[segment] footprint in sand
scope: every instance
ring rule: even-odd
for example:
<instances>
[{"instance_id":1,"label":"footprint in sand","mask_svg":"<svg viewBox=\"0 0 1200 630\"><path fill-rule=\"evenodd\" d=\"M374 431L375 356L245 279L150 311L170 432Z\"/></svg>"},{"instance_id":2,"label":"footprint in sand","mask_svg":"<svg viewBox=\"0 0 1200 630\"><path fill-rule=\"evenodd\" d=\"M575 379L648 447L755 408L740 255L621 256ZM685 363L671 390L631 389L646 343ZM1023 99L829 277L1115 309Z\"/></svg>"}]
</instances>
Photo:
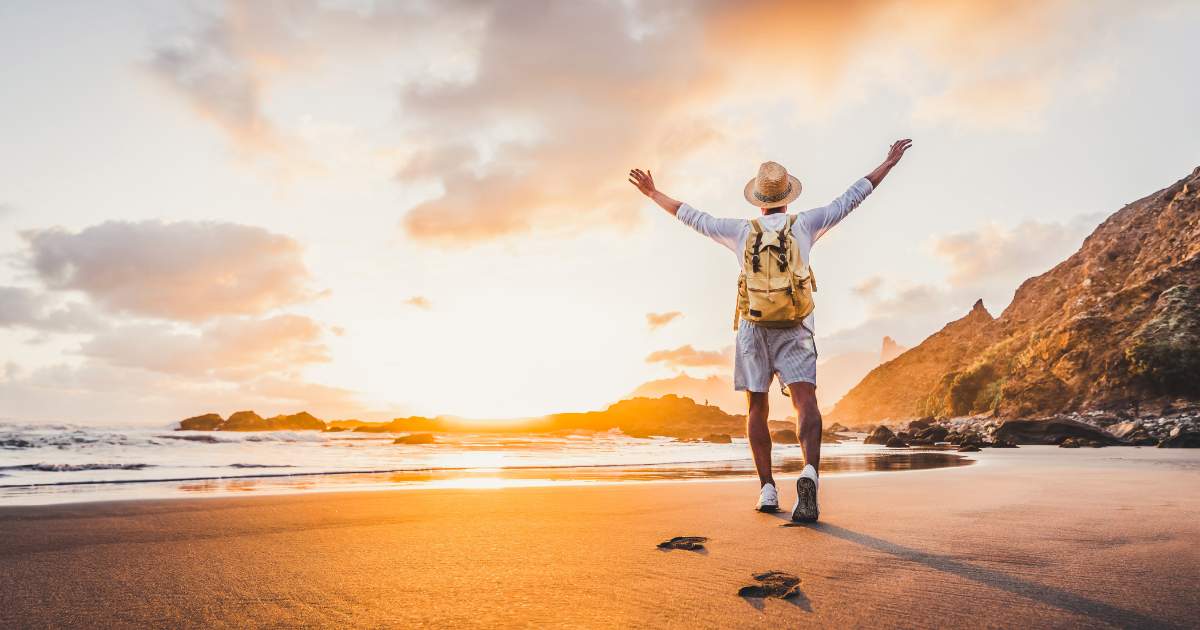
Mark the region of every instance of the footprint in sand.
<instances>
[{"instance_id":1,"label":"footprint in sand","mask_svg":"<svg viewBox=\"0 0 1200 630\"><path fill-rule=\"evenodd\" d=\"M758 584L744 586L737 592L740 597L759 598L774 597L784 599L790 599L801 595L798 586L800 579L793 575L778 571L770 571L752 575Z\"/></svg>"},{"instance_id":2,"label":"footprint in sand","mask_svg":"<svg viewBox=\"0 0 1200 630\"><path fill-rule=\"evenodd\" d=\"M704 543L708 540L706 537L692 536L679 536L660 543L656 546L661 549L674 549L696 551L704 549Z\"/></svg>"}]
</instances>

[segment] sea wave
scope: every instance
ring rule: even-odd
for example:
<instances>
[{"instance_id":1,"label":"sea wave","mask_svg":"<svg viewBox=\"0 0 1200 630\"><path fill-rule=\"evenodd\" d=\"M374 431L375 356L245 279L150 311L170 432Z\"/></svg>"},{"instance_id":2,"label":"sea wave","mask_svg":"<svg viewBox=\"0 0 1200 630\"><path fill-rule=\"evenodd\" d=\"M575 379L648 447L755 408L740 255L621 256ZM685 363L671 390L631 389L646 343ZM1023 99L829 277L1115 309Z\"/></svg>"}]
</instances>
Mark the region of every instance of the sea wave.
<instances>
[{"instance_id":1,"label":"sea wave","mask_svg":"<svg viewBox=\"0 0 1200 630\"><path fill-rule=\"evenodd\" d=\"M79 428L47 427L28 428L10 425L4 427L0 434L0 447L14 449L41 448L57 448L61 449L94 446L104 447L111 446L132 446L146 443L144 438L131 436L126 433Z\"/></svg>"},{"instance_id":2,"label":"sea wave","mask_svg":"<svg viewBox=\"0 0 1200 630\"><path fill-rule=\"evenodd\" d=\"M221 443L232 443L238 440L227 440L221 439L214 435L208 434L188 434L170 435L156 435L155 438L212 444Z\"/></svg>"},{"instance_id":3,"label":"sea wave","mask_svg":"<svg viewBox=\"0 0 1200 630\"><path fill-rule=\"evenodd\" d=\"M128 463L124 464L110 463L71 464L53 463L37 463L8 466L0 466L0 470L12 470L46 472L72 472L96 470L141 470L146 468L153 467L153 465L144 463Z\"/></svg>"}]
</instances>

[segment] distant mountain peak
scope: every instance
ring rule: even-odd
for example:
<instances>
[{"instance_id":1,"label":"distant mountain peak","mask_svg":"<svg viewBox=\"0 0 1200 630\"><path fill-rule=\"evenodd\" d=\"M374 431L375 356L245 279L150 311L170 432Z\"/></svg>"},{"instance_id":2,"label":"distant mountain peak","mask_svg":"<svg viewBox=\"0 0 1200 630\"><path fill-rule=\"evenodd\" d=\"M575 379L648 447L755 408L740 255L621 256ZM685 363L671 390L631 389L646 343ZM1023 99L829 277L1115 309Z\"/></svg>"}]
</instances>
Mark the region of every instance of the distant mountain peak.
<instances>
[{"instance_id":1,"label":"distant mountain peak","mask_svg":"<svg viewBox=\"0 0 1200 630\"><path fill-rule=\"evenodd\" d=\"M889 336L883 336L879 363L885 363L895 358L908 349Z\"/></svg>"}]
</instances>

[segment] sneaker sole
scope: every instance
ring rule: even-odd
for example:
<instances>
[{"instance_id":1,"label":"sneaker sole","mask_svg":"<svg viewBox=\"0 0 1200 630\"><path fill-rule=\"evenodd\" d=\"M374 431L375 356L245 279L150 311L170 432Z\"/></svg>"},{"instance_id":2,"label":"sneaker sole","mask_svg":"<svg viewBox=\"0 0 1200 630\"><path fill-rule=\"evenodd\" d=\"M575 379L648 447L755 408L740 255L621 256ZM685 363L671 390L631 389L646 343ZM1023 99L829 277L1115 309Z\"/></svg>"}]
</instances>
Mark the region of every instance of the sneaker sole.
<instances>
[{"instance_id":1,"label":"sneaker sole","mask_svg":"<svg viewBox=\"0 0 1200 630\"><path fill-rule=\"evenodd\" d=\"M814 522L818 520L819 512L817 504L816 486L812 479L801 477L796 481L797 502L790 519L795 522Z\"/></svg>"},{"instance_id":2,"label":"sneaker sole","mask_svg":"<svg viewBox=\"0 0 1200 630\"><path fill-rule=\"evenodd\" d=\"M778 505L773 506L769 506L755 507L756 511L764 513L776 513L780 511Z\"/></svg>"}]
</instances>

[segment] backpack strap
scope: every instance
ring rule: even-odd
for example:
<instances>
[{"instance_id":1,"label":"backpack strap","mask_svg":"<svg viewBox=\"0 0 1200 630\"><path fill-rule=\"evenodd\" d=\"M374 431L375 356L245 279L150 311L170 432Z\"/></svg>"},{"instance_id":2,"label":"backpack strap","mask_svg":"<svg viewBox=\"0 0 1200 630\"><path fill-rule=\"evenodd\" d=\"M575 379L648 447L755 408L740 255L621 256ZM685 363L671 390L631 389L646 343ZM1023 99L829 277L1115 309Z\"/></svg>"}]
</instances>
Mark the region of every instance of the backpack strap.
<instances>
[{"instance_id":1,"label":"backpack strap","mask_svg":"<svg viewBox=\"0 0 1200 630\"><path fill-rule=\"evenodd\" d=\"M746 255L747 259L745 263L749 265L755 273L759 272L761 263L760 258L760 253L763 230L761 224L758 219L752 219L750 223L753 233L754 238L752 242L748 239Z\"/></svg>"},{"instance_id":2,"label":"backpack strap","mask_svg":"<svg viewBox=\"0 0 1200 630\"><path fill-rule=\"evenodd\" d=\"M788 254L791 249L791 243L793 239L793 227L798 216L795 214L788 214L786 220L785 225L780 231L780 235L779 242L780 246L779 257L779 265L781 273L787 271Z\"/></svg>"}]
</instances>

